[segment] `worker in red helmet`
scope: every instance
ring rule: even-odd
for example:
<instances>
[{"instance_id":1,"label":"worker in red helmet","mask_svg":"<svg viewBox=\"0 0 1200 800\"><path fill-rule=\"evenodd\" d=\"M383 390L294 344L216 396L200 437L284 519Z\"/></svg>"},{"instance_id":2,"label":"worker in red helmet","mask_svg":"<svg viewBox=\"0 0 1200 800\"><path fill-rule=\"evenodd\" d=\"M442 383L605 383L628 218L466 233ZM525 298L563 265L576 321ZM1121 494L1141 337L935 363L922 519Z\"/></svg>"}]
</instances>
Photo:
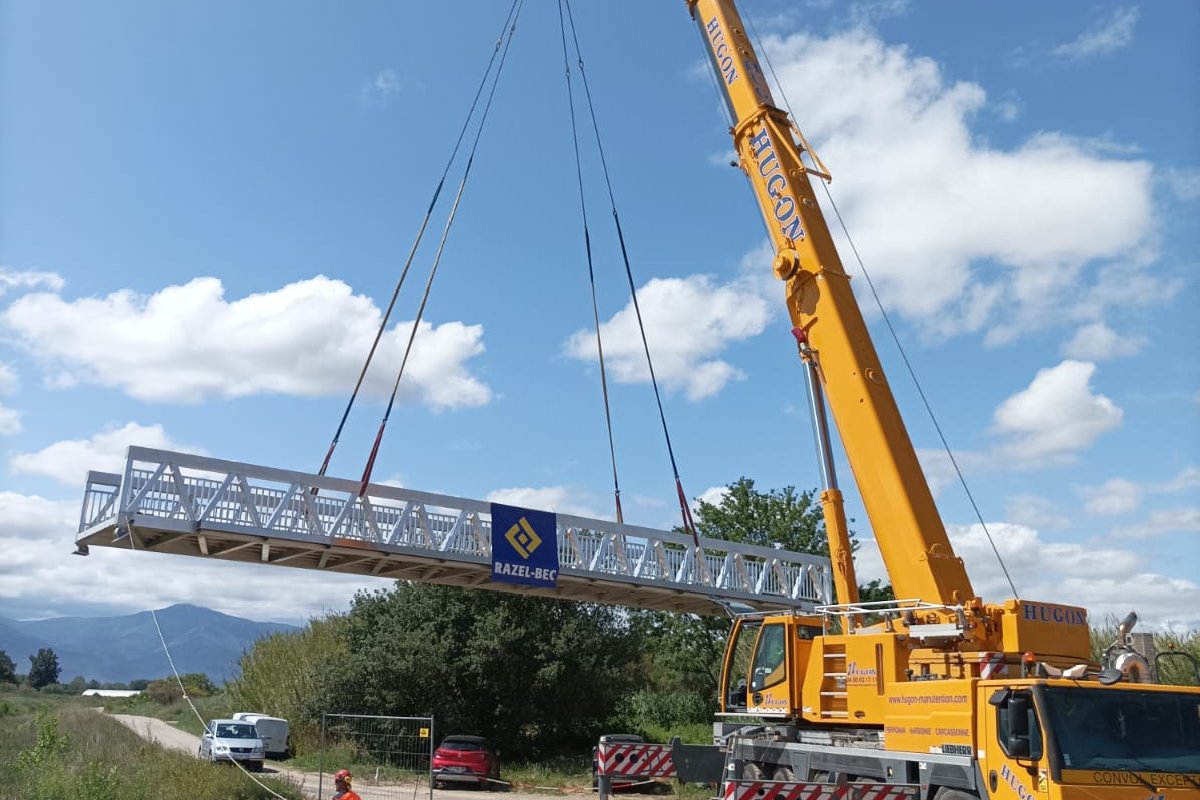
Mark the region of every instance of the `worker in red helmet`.
<instances>
[{"instance_id":1,"label":"worker in red helmet","mask_svg":"<svg viewBox=\"0 0 1200 800\"><path fill-rule=\"evenodd\" d=\"M334 774L335 792L331 800L361 800L360 796L351 789L352 775L347 769L343 769Z\"/></svg>"}]
</instances>

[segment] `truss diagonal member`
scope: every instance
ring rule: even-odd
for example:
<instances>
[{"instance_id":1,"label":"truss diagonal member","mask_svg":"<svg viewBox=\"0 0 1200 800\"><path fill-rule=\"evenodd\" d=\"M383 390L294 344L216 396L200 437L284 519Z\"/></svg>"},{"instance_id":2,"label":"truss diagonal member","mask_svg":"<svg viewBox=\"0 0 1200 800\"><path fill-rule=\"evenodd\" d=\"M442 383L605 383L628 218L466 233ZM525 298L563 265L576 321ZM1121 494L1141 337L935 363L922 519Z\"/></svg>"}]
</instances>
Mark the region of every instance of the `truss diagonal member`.
<instances>
[{"instance_id":1,"label":"truss diagonal member","mask_svg":"<svg viewBox=\"0 0 1200 800\"><path fill-rule=\"evenodd\" d=\"M322 526L317 507L313 500L311 492L306 489L299 494L305 513L305 523L309 533L314 536L325 538L330 538Z\"/></svg>"},{"instance_id":2,"label":"truss diagonal member","mask_svg":"<svg viewBox=\"0 0 1200 800\"><path fill-rule=\"evenodd\" d=\"M243 499L243 508L244 512L249 519L251 525L258 529L264 529L258 509L254 493L245 474L241 473L237 473L236 478L236 482L241 492Z\"/></svg>"},{"instance_id":3,"label":"truss diagonal member","mask_svg":"<svg viewBox=\"0 0 1200 800\"><path fill-rule=\"evenodd\" d=\"M289 526L280 526L280 520L286 512L296 494L300 490L300 486L298 482L292 482L287 490L282 493L278 502L274 509L272 509L264 527L268 530L287 530Z\"/></svg>"},{"instance_id":4,"label":"truss diagonal member","mask_svg":"<svg viewBox=\"0 0 1200 800\"><path fill-rule=\"evenodd\" d=\"M490 536L486 535L481 517L477 511L471 511L466 514L466 524L474 535L476 546L476 553L490 558L491 554L491 545Z\"/></svg>"},{"instance_id":5,"label":"truss diagonal member","mask_svg":"<svg viewBox=\"0 0 1200 800\"><path fill-rule=\"evenodd\" d=\"M152 486L156 485L161 478L167 466L165 462L160 462L143 484L130 499L128 509L132 511L136 511L144 501ZM126 473L128 479L127 483L132 487L136 480L136 473L132 468L132 463Z\"/></svg>"},{"instance_id":6,"label":"truss diagonal member","mask_svg":"<svg viewBox=\"0 0 1200 800\"><path fill-rule=\"evenodd\" d=\"M755 584L754 590L756 594L761 594L765 593L767 588L769 579L771 575L772 567L771 560L764 560Z\"/></svg>"},{"instance_id":7,"label":"truss diagonal member","mask_svg":"<svg viewBox=\"0 0 1200 800\"><path fill-rule=\"evenodd\" d=\"M468 518L468 514L464 511L460 511L451 527L438 549L442 552L449 552L456 551L457 547L461 546L465 552L477 553L477 550L469 549L465 549L471 547L469 542L459 545L460 540L466 540L466 531Z\"/></svg>"},{"instance_id":8,"label":"truss diagonal member","mask_svg":"<svg viewBox=\"0 0 1200 800\"><path fill-rule=\"evenodd\" d=\"M413 511L415 532L419 535L417 545L432 549L436 546L436 541L431 526L429 515L423 503L414 503L414 507Z\"/></svg>"},{"instance_id":9,"label":"truss diagonal member","mask_svg":"<svg viewBox=\"0 0 1200 800\"><path fill-rule=\"evenodd\" d=\"M781 559L773 559L772 570L775 577L774 587L776 587L773 593L786 595L789 582L787 571Z\"/></svg>"},{"instance_id":10,"label":"truss diagonal member","mask_svg":"<svg viewBox=\"0 0 1200 800\"><path fill-rule=\"evenodd\" d=\"M742 553L732 553L734 564L734 587L739 590L744 591L749 591L751 586L751 581L745 557Z\"/></svg>"},{"instance_id":11,"label":"truss diagonal member","mask_svg":"<svg viewBox=\"0 0 1200 800\"><path fill-rule=\"evenodd\" d=\"M357 499L362 510L364 527L363 538L368 541L379 542L383 539L378 523L377 512L370 500L369 495L364 495Z\"/></svg>"},{"instance_id":12,"label":"truss diagonal member","mask_svg":"<svg viewBox=\"0 0 1200 800\"><path fill-rule=\"evenodd\" d=\"M584 562L581 558L580 565L586 563L586 568L592 572L611 571L607 561L612 550L611 535L602 535L593 539L595 546L590 557ZM575 548L582 553L582 549L578 543Z\"/></svg>"},{"instance_id":13,"label":"truss diagonal member","mask_svg":"<svg viewBox=\"0 0 1200 800\"><path fill-rule=\"evenodd\" d=\"M591 559L585 556L585 539L581 539L579 530L574 526L566 526L558 531L559 561L560 568L578 566L591 563Z\"/></svg>"},{"instance_id":14,"label":"truss diagonal member","mask_svg":"<svg viewBox=\"0 0 1200 800\"><path fill-rule=\"evenodd\" d=\"M630 561L626 546L626 538L623 533L617 532L609 535L606 539L609 543L616 560L622 571L621 574L630 574Z\"/></svg>"},{"instance_id":15,"label":"truss diagonal member","mask_svg":"<svg viewBox=\"0 0 1200 800\"><path fill-rule=\"evenodd\" d=\"M168 468L171 479L175 486L177 497L177 506L185 515L187 520L193 523L197 523L198 519L189 487L177 464L171 463Z\"/></svg>"},{"instance_id":16,"label":"truss diagonal member","mask_svg":"<svg viewBox=\"0 0 1200 800\"><path fill-rule=\"evenodd\" d=\"M654 541L653 548L655 558L654 562L658 568L658 572L652 577L671 579L672 573L669 564L669 558L665 547L661 541Z\"/></svg>"},{"instance_id":17,"label":"truss diagonal member","mask_svg":"<svg viewBox=\"0 0 1200 800\"><path fill-rule=\"evenodd\" d=\"M793 597L808 599L815 599L820 600L819 594L815 590L816 582L812 580L809 568L802 568L796 571L796 577L791 587L791 593Z\"/></svg>"},{"instance_id":18,"label":"truss diagonal member","mask_svg":"<svg viewBox=\"0 0 1200 800\"><path fill-rule=\"evenodd\" d=\"M202 506L198 515L200 520L208 519L214 508L225 497L225 493L235 478L235 473L226 473L224 478L206 502Z\"/></svg>"},{"instance_id":19,"label":"truss diagonal member","mask_svg":"<svg viewBox=\"0 0 1200 800\"><path fill-rule=\"evenodd\" d=\"M696 548L689 547L680 559L677 569L674 571L673 582L683 585L687 585L698 583L697 554Z\"/></svg>"},{"instance_id":20,"label":"truss diagonal member","mask_svg":"<svg viewBox=\"0 0 1200 800\"><path fill-rule=\"evenodd\" d=\"M340 534L348 538L357 538L349 528L343 535L342 527L347 524L347 520L350 518L352 510L356 504L356 496L352 495L342 502L341 506L332 523L328 527L328 534L331 538L336 537ZM333 502L333 498L325 497L325 503Z\"/></svg>"},{"instance_id":21,"label":"truss diagonal member","mask_svg":"<svg viewBox=\"0 0 1200 800\"><path fill-rule=\"evenodd\" d=\"M719 588L731 588L734 578L734 561L735 557L734 553L727 551L721 561L721 567L716 577L714 585Z\"/></svg>"},{"instance_id":22,"label":"truss diagonal member","mask_svg":"<svg viewBox=\"0 0 1200 800\"><path fill-rule=\"evenodd\" d=\"M389 529L386 535L381 536L381 542L385 544L396 544L409 541L406 529L412 517L412 511L414 504L410 501L405 503L403 508L398 515L396 522Z\"/></svg>"}]
</instances>

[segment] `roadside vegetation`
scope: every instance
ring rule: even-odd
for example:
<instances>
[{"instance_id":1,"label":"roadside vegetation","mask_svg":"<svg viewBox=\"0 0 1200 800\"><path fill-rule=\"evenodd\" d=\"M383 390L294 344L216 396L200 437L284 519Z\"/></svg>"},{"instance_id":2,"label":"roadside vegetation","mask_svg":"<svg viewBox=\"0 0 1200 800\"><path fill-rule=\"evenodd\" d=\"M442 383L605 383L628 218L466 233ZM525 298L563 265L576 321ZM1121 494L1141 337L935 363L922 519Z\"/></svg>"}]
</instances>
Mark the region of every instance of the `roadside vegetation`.
<instances>
[{"instance_id":1,"label":"roadside vegetation","mask_svg":"<svg viewBox=\"0 0 1200 800\"><path fill-rule=\"evenodd\" d=\"M273 794L245 778L239 771L220 765L212 765L185 754L165 751L95 710L87 697L43 696L31 690L0 691L0 800L234 800L265 800ZM264 782L282 796L299 800L303 796L294 788L274 778Z\"/></svg>"}]
</instances>

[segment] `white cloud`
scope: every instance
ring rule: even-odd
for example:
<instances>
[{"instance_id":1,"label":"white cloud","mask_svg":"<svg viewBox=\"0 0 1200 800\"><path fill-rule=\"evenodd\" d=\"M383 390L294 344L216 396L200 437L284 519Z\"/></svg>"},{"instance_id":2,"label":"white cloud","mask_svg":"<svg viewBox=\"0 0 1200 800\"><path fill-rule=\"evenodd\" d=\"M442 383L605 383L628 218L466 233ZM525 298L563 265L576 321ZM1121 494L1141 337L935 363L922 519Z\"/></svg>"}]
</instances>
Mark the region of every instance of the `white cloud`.
<instances>
[{"instance_id":1,"label":"white cloud","mask_svg":"<svg viewBox=\"0 0 1200 800\"><path fill-rule=\"evenodd\" d=\"M1172 168L1164 171L1163 176L1174 195L1181 200L1188 201L1200 199L1200 169L1180 169Z\"/></svg>"},{"instance_id":2,"label":"white cloud","mask_svg":"<svg viewBox=\"0 0 1200 800\"><path fill-rule=\"evenodd\" d=\"M1092 363L1067 360L1054 367L1039 370L1029 386L1006 400L994 411L995 429L1007 438L1001 450L1015 460L1030 464L1070 461L1080 451L1090 446L1100 435L1121 425L1124 412L1108 398L1091 392L1090 381L1096 367Z\"/></svg>"},{"instance_id":3,"label":"white cloud","mask_svg":"<svg viewBox=\"0 0 1200 800\"><path fill-rule=\"evenodd\" d=\"M763 330L770 315L767 302L748 284L733 283L715 286L707 276L694 276L684 279L653 279L637 293L656 376L662 385L674 389L683 389L690 400L699 400L719 392L728 382L742 377L742 372L716 356L732 343L758 334ZM631 303L600 326L605 362L612 379L622 382L648 382L649 374L634 308ZM581 330L571 335L565 345L565 352L571 357L590 363L597 361L595 331Z\"/></svg>"},{"instance_id":4,"label":"white cloud","mask_svg":"<svg viewBox=\"0 0 1200 800\"><path fill-rule=\"evenodd\" d=\"M19 382L16 372L11 365L5 362L0 362L0 395L12 394L17 389Z\"/></svg>"},{"instance_id":5,"label":"white cloud","mask_svg":"<svg viewBox=\"0 0 1200 800\"><path fill-rule=\"evenodd\" d=\"M1085 499L1084 509L1089 513L1100 515L1117 515L1130 513L1140 506L1144 493L1142 487L1131 481L1121 478L1113 478L1096 487L1082 487L1079 491Z\"/></svg>"},{"instance_id":6,"label":"white cloud","mask_svg":"<svg viewBox=\"0 0 1200 800\"><path fill-rule=\"evenodd\" d=\"M31 271L16 271L0 266L0 296L4 295L9 289L48 289L52 291L58 291L65 285L62 277L54 273Z\"/></svg>"},{"instance_id":7,"label":"white cloud","mask_svg":"<svg viewBox=\"0 0 1200 800\"><path fill-rule=\"evenodd\" d=\"M384 69L377 73L373 78L362 85L359 92L359 102L364 105L377 105L381 104L401 90L402 84L400 79L396 72L390 69Z\"/></svg>"},{"instance_id":8,"label":"white cloud","mask_svg":"<svg viewBox=\"0 0 1200 800\"><path fill-rule=\"evenodd\" d=\"M1051 502L1035 495L1022 494L1014 496L1008 499L1006 509L1007 517L1016 523L1036 529L1064 529L1069 527L1071 523L1070 518L1064 514Z\"/></svg>"},{"instance_id":9,"label":"white cloud","mask_svg":"<svg viewBox=\"0 0 1200 800\"><path fill-rule=\"evenodd\" d=\"M1193 534L1200 533L1200 507L1181 507L1177 508L1155 510L1142 522L1116 529L1114 535L1141 539L1177 533Z\"/></svg>"},{"instance_id":10,"label":"white cloud","mask_svg":"<svg viewBox=\"0 0 1200 800\"><path fill-rule=\"evenodd\" d=\"M0 321L51 374L50 385L65 387L88 383L119 389L135 399L160 402L196 403L213 398L271 394L311 396L344 394L353 386L381 320L381 312L369 298L354 294L346 283L320 276L228 302L219 278L197 278L184 285L170 286L146 298L127 291L70 301L52 293L26 294L0 315ZM465 362L483 352L482 327L452 321L437 326L421 323L401 387L400 402L419 402L438 410L483 405L491 400L491 390L468 372ZM369 395L385 397L390 393L412 322L395 323L384 335L363 388Z\"/></svg>"},{"instance_id":11,"label":"white cloud","mask_svg":"<svg viewBox=\"0 0 1200 800\"><path fill-rule=\"evenodd\" d=\"M1140 15L1140 9L1136 6L1117 9L1106 17L1097 21L1073 41L1054 47L1051 54L1060 58L1073 61L1082 61L1094 56L1104 55L1129 46L1133 40L1134 29Z\"/></svg>"},{"instance_id":12,"label":"white cloud","mask_svg":"<svg viewBox=\"0 0 1200 800\"><path fill-rule=\"evenodd\" d=\"M21 413L0 403L0 435L7 436L18 434L22 431Z\"/></svg>"},{"instance_id":13,"label":"white cloud","mask_svg":"<svg viewBox=\"0 0 1200 800\"><path fill-rule=\"evenodd\" d=\"M590 506L577 502L576 496L580 493L563 486L540 487L524 487L502 488L489 493L486 499L492 502L591 518L601 518Z\"/></svg>"},{"instance_id":14,"label":"white cloud","mask_svg":"<svg viewBox=\"0 0 1200 800\"><path fill-rule=\"evenodd\" d=\"M1122 336L1102 322L1094 322L1080 327L1069 341L1065 342L1062 348L1062 354L1068 358L1095 362L1136 355L1142 351L1147 342L1144 336Z\"/></svg>"},{"instance_id":15,"label":"white cloud","mask_svg":"<svg viewBox=\"0 0 1200 800\"><path fill-rule=\"evenodd\" d=\"M926 482L936 499L946 487L956 484L959 480L955 465L945 450L939 450L922 448L917 450L917 454ZM962 465L963 458L974 461L973 454L957 452L954 459Z\"/></svg>"},{"instance_id":16,"label":"white cloud","mask_svg":"<svg viewBox=\"0 0 1200 800\"><path fill-rule=\"evenodd\" d=\"M798 122L833 171L839 206L887 306L939 336L986 330L989 343L1000 344L1035 330L1104 318L1106 309L1128 302L1130 276L1155 284L1147 303L1177 291L1177 284L1145 270L1157 255L1151 163L1114 156L1111 144L1043 131L1010 149L996 149L971 124L988 102L982 86L968 82L948 83L936 62L859 30L824 39L803 35L765 41L792 107L804 110ZM1121 273L1101 269L1108 263L1121 264Z\"/></svg>"},{"instance_id":17,"label":"white cloud","mask_svg":"<svg viewBox=\"0 0 1200 800\"><path fill-rule=\"evenodd\" d=\"M1160 486L1155 487L1156 491L1167 492L1171 492L1184 491L1194 489L1200 489L1200 466L1191 465L1182 469L1178 475Z\"/></svg>"},{"instance_id":18,"label":"white cloud","mask_svg":"<svg viewBox=\"0 0 1200 800\"><path fill-rule=\"evenodd\" d=\"M134 552L118 548L93 547L83 559L72 555L79 512L78 501L58 501L0 491L0 550L7 555L0 562L0 615L9 616L7 609L20 606L23 617L55 617L99 604L132 612L182 603L191 603L251 619L280 621L297 624L324 611L344 611L357 588L388 585L383 580L290 568L234 563L190 557Z\"/></svg>"},{"instance_id":19,"label":"white cloud","mask_svg":"<svg viewBox=\"0 0 1200 800\"><path fill-rule=\"evenodd\" d=\"M1087 607L1091 621L1102 624L1109 616L1122 616L1135 607L1148 629L1180 624L1188 629L1200 628L1200 584L1145 571L1141 556L1129 549L1048 540L1033 528L1006 522L988 523L988 528L1022 599ZM997 603L1013 596L1011 588L980 525L947 525L947 530L956 553L964 559L975 592L987 602ZM859 583L878 578L889 580L874 540L866 539L855 557Z\"/></svg>"},{"instance_id":20,"label":"white cloud","mask_svg":"<svg viewBox=\"0 0 1200 800\"><path fill-rule=\"evenodd\" d=\"M47 476L67 485L83 487L88 470L106 471L118 473L122 471L127 448L132 445L205 455L202 449L173 441L160 425L145 426L131 422L119 428L106 430L85 440L62 440L34 453L17 453L10 458L9 465L12 472Z\"/></svg>"},{"instance_id":21,"label":"white cloud","mask_svg":"<svg viewBox=\"0 0 1200 800\"><path fill-rule=\"evenodd\" d=\"M715 506L720 505L724 497L729 493L729 486L717 486L706 489L697 496L691 510L695 511L699 505L699 500Z\"/></svg>"}]
</instances>

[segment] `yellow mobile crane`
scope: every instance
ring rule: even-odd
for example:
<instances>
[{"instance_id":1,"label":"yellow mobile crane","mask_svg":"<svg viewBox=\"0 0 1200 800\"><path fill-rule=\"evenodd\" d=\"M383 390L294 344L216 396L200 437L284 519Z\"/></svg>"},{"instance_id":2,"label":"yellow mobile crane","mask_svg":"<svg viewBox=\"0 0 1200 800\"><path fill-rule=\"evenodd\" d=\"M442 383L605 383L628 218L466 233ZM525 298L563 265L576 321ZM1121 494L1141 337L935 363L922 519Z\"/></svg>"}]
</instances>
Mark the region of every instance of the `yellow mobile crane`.
<instances>
[{"instance_id":1,"label":"yellow mobile crane","mask_svg":"<svg viewBox=\"0 0 1200 800\"><path fill-rule=\"evenodd\" d=\"M782 282L801 357L809 370L810 401L816 418L825 487L821 496L840 605L825 607L820 615L758 614L736 618L728 641L720 691L723 714L756 716L765 724L728 736L726 778L745 781L873 781L898 787L922 800L1103 798L1136 800L1200 798L1200 689L1150 685L1147 661L1122 643L1135 618L1124 623L1108 664L1091 663L1087 612L1083 608L1017 599L990 605L976 596L961 560L955 555L808 177L828 177L818 159L801 160L807 145L798 127L776 104L733 0L685 0L705 42L731 116L739 164L751 182L775 249L774 272ZM859 603L847 528L825 420L826 403L831 410L898 601ZM884 621L864 625L867 613Z\"/></svg>"}]
</instances>

